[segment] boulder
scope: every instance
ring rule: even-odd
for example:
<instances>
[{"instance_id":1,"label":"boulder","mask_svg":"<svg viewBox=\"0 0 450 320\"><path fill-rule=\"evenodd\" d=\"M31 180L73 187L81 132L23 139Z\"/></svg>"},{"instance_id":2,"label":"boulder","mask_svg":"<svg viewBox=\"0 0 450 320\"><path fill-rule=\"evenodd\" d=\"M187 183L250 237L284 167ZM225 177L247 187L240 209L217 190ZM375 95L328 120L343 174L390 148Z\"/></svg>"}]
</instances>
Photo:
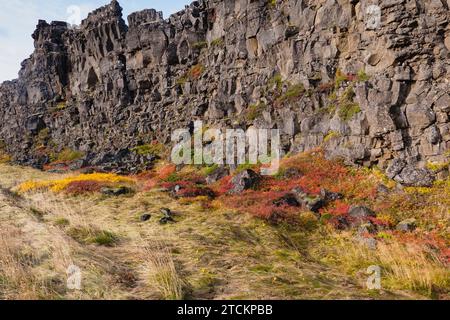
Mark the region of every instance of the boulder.
<instances>
[{"instance_id":1,"label":"boulder","mask_svg":"<svg viewBox=\"0 0 450 320\"><path fill-rule=\"evenodd\" d=\"M391 188L390 190L386 185L383 184L379 184L381 185L378 185L377 189L377 193L380 195L385 195L390 193L391 192Z\"/></svg>"},{"instance_id":2,"label":"boulder","mask_svg":"<svg viewBox=\"0 0 450 320\"><path fill-rule=\"evenodd\" d=\"M259 182L260 182L261 178L261 176L252 170L248 169L249 170L244 170L236 175L236 176L232 178L231 183L233 187L232 188L229 193L232 194L236 194L241 193L246 190L256 187Z\"/></svg>"},{"instance_id":3,"label":"boulder","mask_svg":"<svg viewBox=\"0 0 450 320\"><path fill-rule=\"evenodd\" d=\"M350 226L354 228L358 228L362 226L363 225L370 223L370 219L372 218L376 218L376 213L370 209L364 206L352 206L349 211L349 220Z\"/></svg>"},{"instance_id":4,"label":"boulder","mask_svg":"<svg viewBox=\"0 0 450 320\"><path fill-rule=\"evenodd\" d=\"M123 186L115 188L110 187L106 187L101 189L101 193L105 195L112 196L119 196L129 194L133 192L134 191L130 188Z\"/></svg>"},{"instance_id":5,"label":"boulder","mask_svg":"<svg viewBox=\"0 0 450 320\"><path fill-rule=\"evenodd\" d=\"M392 161L386 170L386 175L391 179L392 179L398 175L406 166L407 164L405 160L396 158Z\"/></svg>"},{"instance_id":6,"label":"boulder","mask_svg":"<svg viewBox=\"0 0 450 320\"><path fill-rule=\"evenodd\" d=\"M170 223L174 223L175 221L173 217L173 212L168 208L161 208L160 211L163 215L163 216L159 221L160 224L163 225Z\"/></svg>"},{"instance_id":7,"label":"boulder","mask_svg":"<svg viewBox=\"0 0 450 320\"><path fill-rule=\"evenodd\" d=\"M308 195L303 189L299 188L296 188L292 190L292 194L294 195L298 203L314 213L319 213L319 210L326 206L326 201L322 198L320 196L316 196Z\"/></svg>"},{"instance_id":8,"label":"boulder","mask_svg":"<svg viewBox=\"0 0 450 320\"><path fill-rule=\"evenodd\" d=\"M284 171L282 176L283 176L284 179L289 179L298 178L302 177L302 174L300 170L296 168L289 168Z\"/></svg>"},{"instance_id":9,"label":"boulder","mask_svg":"<svg viewBox=\"0 0 450 320\"><path fill-rule=\"evenodd\" d=\"M369 208L364 206L352 206L349 211L349 215L351 218L360 219L376 218L376 213Z\"/></svg>"},{"instance_id":10,"label":"boulder","mask_svg":"<svg viewBox=\"0 0 450 320\"><path fill-rule=\"evenodd\" d=\"M358 234L362 235L369 234L375 234L378 230L377 226L373 224L373 223L369 221L369 222L363 224L358 227Z\"/></svg>"},{"instance_id":11,"label":"boulder","mask_svg":"<svg viewBox=\"0 0 450 320\"><path fill-rule=\"evenodd\" d=\"M417 227L417 220L413 218L409 219L407 219L399 223L396 227L397 230L399 231L406 232L410 232L414 231Z\"/></svg>"},{"instance_id":12,"label":"boulder","mask_svg":"<svg viewBox=\"0 0 450 320\"><path fill-rule=\"evenodd\" d=\"M172 217L173 215L172 211L170 209L166 208L161 208L160 211L164 216L165 217Z\"/></svg>"},{"instance_id":13,"label":"boulder","mask_svg":"<svg viewBox=\"0 0 450 320\"><path fill-rule=\"evenodd\" d=\"M325 189L321 189L321 193L320 194L322 198L323 199L327 202L331 202L345 198L344 197L344 195L340 193L332 192Z\"/></svg>"},{"instance_id":14,"label":"boulder","mask_svg":"<svg viewBox=\"0 0 450 320\"><path fill-rule=\"evenodd\" d=\"M275 201L274 200L274 205L278 207L288 206L299 207L300 205L300 204L297 199L297 198L294 194L290 193L286 195Z\"/></svg>"},{"instance_id":15,"label":"boulder","mask_svg":"<svg viewBox=\"0 0 450 320\"><path fill-rule=\"evenodd\" d=\"M164 217L160 219L159 223L162 225L164 225L169 223L173 223L176 221L171 217Z\"/></svg>"},{"instance_id":16,"label":"boulder","mask_svg":"<svg viewBox=\"0 0 450 320\"><path fill-rule=\"evenodd\" d=\"M229 175L230 173L228 169L224 167L219 167L206 177L206 181L208 185L214 184L215 183L225 177Z\"/></svg>"},{"instance_id":17,"label":"boulder","mask_svg":"<svg viewBox=\"0 0 450 320\"><path fill-rule=\"evenodd\" d=\"M429 170L425 168L417 168L411 165L408 165L402 170L400 174L395 177L395 180L405 186L416 187L431 187L435 180L435 175Z\"/></svg>"},{"instance_id":18,"label":"boulder","mask_svg":"<svg viewBox=\"0 0 450 320\"><path fill-rule=\"evenodd\" d=\"M143 214L142 216L141 214L140 220L141 222L145 222L150 220L151 218L151 214Z\"/></svg>"}]
</instances>

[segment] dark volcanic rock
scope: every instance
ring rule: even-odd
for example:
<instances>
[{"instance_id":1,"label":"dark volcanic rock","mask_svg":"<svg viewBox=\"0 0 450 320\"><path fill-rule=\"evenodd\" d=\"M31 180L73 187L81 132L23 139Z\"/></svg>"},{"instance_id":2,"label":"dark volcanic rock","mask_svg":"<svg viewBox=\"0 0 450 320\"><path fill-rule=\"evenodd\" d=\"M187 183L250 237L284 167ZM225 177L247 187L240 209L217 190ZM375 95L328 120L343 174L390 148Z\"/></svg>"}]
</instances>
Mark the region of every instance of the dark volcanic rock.
<instances>
[{"instance_id":1,"label":"dark volcanic rock","mask_svg":"<svg viewBox=\"0 0 450 320\"><path fill-rule=\"evenodd\" d=\"M214 172L210 174L206 177L206 181L208 185L214 184L215 183L225 177L229 175L230 173L228 169L224 167L218 167Z\"/></svg>"},{"instance_id":2,"label":"dark volcanic rock","mask_svg":"<svg viewBox=\"0 0 450 320\"><path fill-rule=\"evenodd\" d=\"M369 218L373 217L372 218L376 217L376 213L370 209L366 207L362 206L352 206L354 207L350 208L349 215L350 217L355 218L365 219Z\"/></svg>"},{"instance_id":3,"label":"dark volcanic rock","mask_svg":"<svg viewBox=\"0 0 450 320\"><path fill-rule=\"evenodd\" d=\"M377 165L388 170L389 176L406 185L429 185L432 180L424 168L428 161L446 163L449 146L450 55L449 11L447 1L378 1L382 14L380 26L368 25L366 17L367 3L355 1L276 1L199 0L166 19L157 11L150 9L131 14L126 25L118 1L93 11L77 28L70 28L63 22L38 22L33 38L35 51L22 65L18 79L0 84L0 140L16 162L41 168L50 161L50 156L67 148L87 154L83 165L120 173L138 172L150 168L154 157L141 156L130 150L156 140L169 148L174 129L189 127L193 117L204 120L205 124L216 128L231 127L237 120L242 128L280 128L283 151L300 152L324 146L327 157L343 159L348 164ZM348 80L340 81L336 93L340 105L329 99L338 69Z\"/></svg>"},{"instance_id":4,"label":"dark volcanic rock","mask_svg":"<svg viewBox=\"0 0 450 320\"><path fill-rule=\"evenodd\" d=\"M320 194L322 198L323 199L328 202L330 202L342 199L344 198L344 195L340 193L331 192L325 189L322 189Z\"/></svg>"},{"instance_id":5,"label":"dark volcanic rock","mask_svg":"<svg viewBox=\"0 0 450 320\"><path fill-rule=\"evenodd\" d=\"M395 179L398 182L406 186L421 187L431 187L435 181L435 177L433 173L429 170L424 168L419 169L412 166L406 166L402 171Z\"/></svg>"},{"instance_id":6,"label":"dark volcanic rock","mask_svg":"<svg viewBox=\"0 0 450 320\"><path fill-rule=\"evenodd\" d=\"M140 217L140 221L143 222L149 221L151 219L151 215L149 214L144 214Z\"/></svg>"},{"instance_id":7,"label":"dark volcanic rock","mask_svg":"<svg viewBox=\"0 0 450 320\"><path fill-rule=\"evenodd\" d=\"M274 200L274 205L279 207L286 206L291 206L298 207L301 205L298 201L296 196L293 194L288 194L286 195L275 201Z\"/></svg>"},{"instance_id":8,"label":"dark volcanic rock","mask_svg":"<svg viewBox=\"0 0 450 320\"><path fill-rule=\"evenodd\" d=\"M171 217L164 217L160 219L159 223L162 225L164 225L169 223L173 223L176 221Z\"/></svg>"},{"instance_id":9,"label":"dark volcanic rock","mask_svg":"<svg viewBox=\"0 0 450 320\"><path fill-rule=\"evenodd\" d=\"M365 224L370 223L370 218L376 218L376 213L370 209L364 206L354 206L350 208L349 215L349 221L351 226L354 227L360 227L360 226Z\"/></svg>"},{"instance_id":10,"label":"dark volcanic rock","mask_svg":"<svg viewBox=\"0 0 450 320\"><path fill-rule=\"evenodd\" d=\"M257 173L252 170L243 170L243 171L239 173L231 180L231 185L232 183L233 187L230 191L230 194L242 193L244 191L250 189L254 187L260 182L261 178Z\"/></svg>"},{"instance_id":11,"label":"dark volcanic rock","mask_svg":"<svg viewBox=\"0 0 450 320\"><path fill-rule=\"evenodd\" d=\"M416 219L411 218L413 219L408 219L401 222L397 225L396 229L399 231L406 232L410 232L414 231L417 227L417 223Z\"/></svg>"},{"instance_id":12,"label":"dark volcanic rock","mask_svg":"<svg viewBox=\"0 0 450 320\"><path fill-rule=\"evenodd\" d=\"M101 189L101 193L105 195L112 196L119 196L129 194L133 192L133 190L127 187L121 186L123 187L112 188L106 187Z\"/></svg>"},{"instance_id":13,"label":"dark volcanic rock","mask_svg":"<svg viewBox=\"0 0 450 320\"><path fill-rule=\"evenodd\" d=\"M322 198L318 196L313 196L306 193L300 188L296 188L292 190L292 192L295 196L296 200L303 206L307 209L315 213L319 213L319 210L326 206L327 202Z\"/></svg>"},{"instance_id":14,"label":"dark volcanic rock","mask_svg":"<svg viewBox=\"0 0 450 320\"><path fill-rule=\"evenodd\" d=\"M161 208L160 211L163 215L164 216L160 219L159 223L162 225L170 223L174 223L175 221L173 217L174 215L172 211L170 209L166 208Z\"/></svg>"},{"instance_id":15,"label":"dark volcanic rock","mask_svg":"<svg viewBox=\"0 0 450 320\"><path fill-rule=\"evenodd\" d=\"M166 208L161 208L160 211L164 216L165 217L172 217L173 215L172 211L170 209Z\"/></svg>"}]
</instances>

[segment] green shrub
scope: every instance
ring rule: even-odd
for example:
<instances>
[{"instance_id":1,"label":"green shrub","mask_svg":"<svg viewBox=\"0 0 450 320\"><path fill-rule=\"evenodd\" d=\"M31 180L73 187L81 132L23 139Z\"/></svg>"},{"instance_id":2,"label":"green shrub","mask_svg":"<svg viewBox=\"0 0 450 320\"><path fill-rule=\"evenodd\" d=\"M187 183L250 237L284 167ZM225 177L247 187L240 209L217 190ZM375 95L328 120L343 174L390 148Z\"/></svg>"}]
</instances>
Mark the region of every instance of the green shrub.
<instances>
[{"instance_id":1,"label":"green shrub","mask_svg":"<svg viewBox=\"0 0 450 320\"><path fill-rule=\"evenodd\" d=\"M361 108L360 108L359 104L355 103L354 99L356 95L354 91L352 86L349 86L344 92L340 98L339 101L339 116L342 120L347 121L351 120L355 115L361 112Z\"/></svg>"},{"instance_id":2,"label":"green shrub","mask_svg":"<svg viewBox=\"0 0 450 320\"><path fill-rule=\"evenodd\" d=\"M198 42L197 42L193 44L193 48L200 50L206 48L208 45L209 44L205 41L200 41Z\"/></svg>"},{"instance_id":3,"label":"green shrub","mask_svg":"<svg viewBox=\"0 0 450 320\"><path fill-rule=\"evenodd\" d=\"M347 121L351 120L355 115L361 112L361 108L360 108L359 104L355 103L344 103L346 104L342 104L339 109L339 115L342 120Z\"/></svg>"},{"instance_id":4,"label":"green shrub","mask_svg":"<svg viewBox=\"0 0 450 320\"><path fill-rule=\"evenodd\" d=\"M282 76L280 74L276 74L273 78L269 80L269 84L268 82L269 87L274 88L279 91L282 89L283 83Z\"/></svg>"},{"instance_id":5,"label":"green shrub","mask_svg":"<svg viewBox=\"0 0 450 320\"><path fill-rule=\"evenodd\" d=\"M219 167L219 165L215 164L213 164L213 165L205 167L203 170L203 174L206 176L210 176L209 175L214 173Z\"/></svg>"},{"instance_id":6,"label":"green shrub","mask_svg":"<svg viewBox=\"0 0 450 320\"><path fill-rule=\"evenodd\" d=\"M357 80L360 82L365 82L369 80L370 80L369 74L368 76L364 69L360 69L362 70L359 70L357 76Z\"/></svg>"},{"instance_id":7,"label":"green shrub","mask_svg":"<svg viewBox=\"0 0 450 320\"><path fill-rule=\"evenodd\" d=\"M336 72L335 79L335 87L338 88L340 87L342 83L348 80L348 76L344 73L343 74L342 70L338 69Z\"/></svg>"},{"instance_id":8,"label":"green shrub","mask_svg":"<svg viewBox=\"0 0 450 320\"><path fill-rule=\"evenodd\" d=\"M67 106L67 102L66 101L62 101L58 103L57 102L56 109L57 111L58 109L58 111L66 109Z\"/></svg>"},{"instance_id":9,"label":"green shrub","mask_svg":"<svg viewBox=\"0 0 450 320\"><path fill-rule=\"evenodd\" d=\"M265 104L260 102L261 103L250 105L247 110L246 117L247 121L252 121L256 120L259 116L261 116L263 111L266 109L266 105Z\"/></svg>"},{"instance_id":10,"label":"green shrub","mask_svg":"<svg viewBox=\"0 0 450 320\"><path fill-rule=\"evenodd\" d=\"M335 131L331 131L325 136L324 141L326 143L332 140L341 136L340 133L339 133Z\"/></svg>"},{"instance_id":11,"label":"green shrub","mask_svg":"<svg viewBox=\"0 0 450 320\"><path fill-rule=\"evenodd\" d=\"M223 38L216 38L218 39L214 39L211 43L211 46L216 47L221 46L225 43L224 42Z\"/></svg>"},{"instance_id":12,"label":"green shrub","mask_svg":"<svg viewBox=\"0 0 450 320\"><path fill-rule=\"evenodd\" d=\"M130 150L133 152L143 156L151 155L155 156L159 156L164 151L164 147L162 144L158 143L152 143L150 144L146 144L138 146Z\"/></svg>"},{"instance_id":13,"label":"green shrub","mask_svg":"<svg viewBox=\"0 0 450 320\"><path fill-rule=\"evenodd\" d=\"M68 219L64 218L59 218L54 221L54 225L59 226L66 226L70 225L70 221Z\"/></svg>"},{"instance_id":14,"label":"green shrub","mask_svg":"<svg viewBox=\"0 0 450 320\"><path fill-rule=\"evenodd\" d=\"M303 95L306 91L303 84L297 84L295 85L291 85L283 95L277 99L277 102L280 103L290 102L294 101Z\"/></svg>"},{"instance_id":15,"label":"green shrub","mask_svg":"<svg viewBox=\"0 0 450 320\"><path fill-rule=\"evenodd\" d=\"M115 245L118 241L118 237L113 233L108 231L100 231L91 239L92 243L102 246L106 246L110 247Z\"/></svg>"},{"instance_id":16,"label":"green shrub","mask_svg":"<svg viewBox=\"0 0 450 320\"><path fill-rule=\"evenodd\" d=\"M37 137L37 143L40 145L45 145L48 140L50 136L50 130L47 128L43 128L45 129L40 130Z\"/></svg>"},{"instance_id":17,"label":"green shrub","mask_svg":"<svg viewBox=\"0 0 450 320\"><path fill-rule=\"evenodd\" d=\"M59 152L56 156L54 160L58 162L72 162L80 159L84 157L85 154L84 153L80 151L76 151L69 148L65 148L67 149L63 149L60 153Z\"/></svg>"},{"instance_id":18,"label":"green shrub","mask_svg":"<svg viewBox=\"0 0 450 320\"><path fill-rule=\"evenodd\" d=\"M182 86L189 80L187 75L185 75L181 76L178 80L177 78L176 84Z\"/></svg>"},{"instance_id":19,"label":"green shrub","mask_svg":"<svg viewBox=\"0 0 450 320\"><path fill-rule=\"evenodd\" d=\"M277 2L277 0L267 0L268 6L272 8L276 6Z\"/></svg>"}]
</instances>

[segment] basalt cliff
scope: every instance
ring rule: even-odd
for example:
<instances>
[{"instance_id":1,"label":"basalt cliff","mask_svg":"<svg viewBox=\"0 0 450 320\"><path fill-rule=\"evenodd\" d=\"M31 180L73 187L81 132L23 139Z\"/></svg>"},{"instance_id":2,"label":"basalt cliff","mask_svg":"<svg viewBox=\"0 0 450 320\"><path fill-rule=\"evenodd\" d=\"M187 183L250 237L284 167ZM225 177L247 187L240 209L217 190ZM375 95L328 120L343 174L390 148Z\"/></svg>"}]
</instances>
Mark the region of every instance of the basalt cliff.
<instances>
[{"instance_id":1,"label":"basalt cliff","mask_svg":"<svg viewBox=\"0 0 450 320\"><path fill-rule=\"evenodd\" d=\"M115 1L93 12L76 28L61 22L39 22L33 36L36 51L22 64L18 79L0 85L0 147L18 163L40 167L52 161L52 155L69 149L78 154L72 161L72 168L91 166L119 172L140 171L151 165L154 155L137 152L135 148L156 141L169 146L173 129L192 127L193 120L203 120L209 127L230 128L279 128L282 134L282 148L285 153L304 151L322 147L330 158L338 158L352 164L380 167L399 182L406 185L429 185L437 177L448 174L448 168L434 173L426 165L448 162L450 145L450 0L282 0L203 0L194 2L181 11L164 20L162 13L150 9L131 14L125 24L119 3Z\"/></svg>"}]
</instances>

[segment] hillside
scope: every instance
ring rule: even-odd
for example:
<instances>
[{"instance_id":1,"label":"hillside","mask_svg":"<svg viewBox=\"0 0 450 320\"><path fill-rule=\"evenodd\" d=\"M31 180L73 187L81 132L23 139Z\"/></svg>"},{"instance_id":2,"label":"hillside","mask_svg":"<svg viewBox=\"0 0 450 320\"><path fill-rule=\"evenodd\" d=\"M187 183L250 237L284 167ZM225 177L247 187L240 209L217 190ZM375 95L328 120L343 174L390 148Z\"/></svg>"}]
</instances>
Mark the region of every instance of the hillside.
<instances>
[{"instance_id":1,"label":"hillside","mask_svg":"<svg viewBox=\"0 0 450 320\"><path fill-rule=\"evenodd\" d=\"M143 175L122 177L111 174L48 173L4 164L0 169L1 203L0 298L51 299L91 299L398 299L449 299L448 239L449 181L441 182L430 188L399 189L378 171L356 170L323 159L320 152L287 158L282 165L283 177L266 177L256 188L237 195L228 195L229 183L227 177L208 186L204 180L210 170L188 167L176 172L172 165L162 164ZM371 266L381 266L381 289L368 290L366 269ZM70 290L66 288L67 271L71 265L81 269L81 290ZM293 203L289 190L294 185L311 191L303 205ZM327 200L318 211L308 205L317 202L317 196ZM178 192L171 191L174 185L181 186ZM360 211L374 214L361 215ZM324 188L329 188L324 198Z\"/></svg>"},{"instance_id":2,"label":"hillside","mask_svg":"<svg viewBox=\"0 0 450 320\"><path fill-rule=\"evenodd\" d=\"M22 65L18 79L0 84L0 220L0 299L444 299L450 298L450 177L450 0L379 0L377 6L366 0L258 0L199 0L166 19L152 8L131 14L125 23L120 5L116 0L94 11L78 26L40 20L32 36L36 50ZM280 170L274 175L265 175L261 155L256 161L226 165L173 164L173 134L179 129L205 137L210 129L280 130ZM216 140L204 138L200 146L207 150ZM273 138L269 160L276 158ZM195 132L195 121L202 121L204 127ZM250 151L246 144L238 153Z\"/></svg>"}]
</instances>

